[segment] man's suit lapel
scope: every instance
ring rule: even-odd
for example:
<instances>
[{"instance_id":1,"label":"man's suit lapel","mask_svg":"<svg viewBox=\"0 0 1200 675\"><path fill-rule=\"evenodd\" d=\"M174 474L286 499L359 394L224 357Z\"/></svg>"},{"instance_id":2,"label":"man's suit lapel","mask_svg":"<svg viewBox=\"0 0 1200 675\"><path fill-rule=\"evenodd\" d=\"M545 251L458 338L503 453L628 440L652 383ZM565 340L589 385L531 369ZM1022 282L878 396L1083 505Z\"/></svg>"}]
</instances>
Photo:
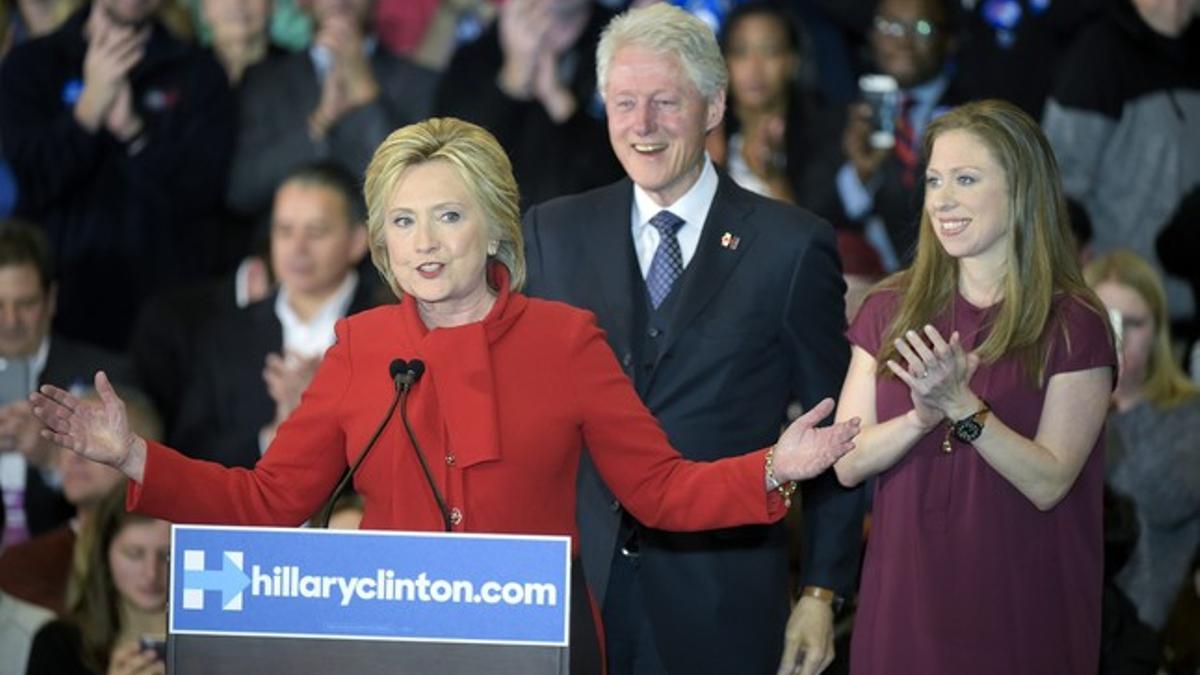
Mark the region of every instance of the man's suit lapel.
<instances>
[{"instance_id":1,"label":"man's suit lapel","mask_svg":"<svg viewBox=\"0 0 1200 675\"><path fill-rule=\"evenodd\" d=\"M634 305L636 294L645 292L635 282L639 275L635 251L633 247L630 222L633 195L632 182L623 180L608 188L598 202L605 205L587 217L583 231L585 258L590 261L592 281L599 287L604 305L603 312L597 311L599 321L609 334L610 344L617 346L618 358L631 347L634 330Z\"/></svg>"},{"instance_id":2,"label":"man's suit lapel","mask_svg":"<svg viewBox=\"0 0 1200 675\"><path fill-rule=\"evenodd\" d=\"M753 209L738 197L738 189L727 176L720 174L717 192L705 222L695 254L688 266L675 310L670 316L665 340L658 354L658 360L668 353L676 340L704 309L722 287L753 242L757 229L748 217Z\"/></svg>"}]
</instances>

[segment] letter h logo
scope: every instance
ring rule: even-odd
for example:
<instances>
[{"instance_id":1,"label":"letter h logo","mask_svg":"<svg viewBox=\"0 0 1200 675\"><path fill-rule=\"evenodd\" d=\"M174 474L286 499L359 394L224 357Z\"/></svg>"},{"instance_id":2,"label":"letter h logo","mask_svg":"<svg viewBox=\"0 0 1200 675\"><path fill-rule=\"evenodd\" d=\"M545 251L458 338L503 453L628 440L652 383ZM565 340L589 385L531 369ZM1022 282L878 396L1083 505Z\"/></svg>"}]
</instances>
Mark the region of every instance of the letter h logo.
<instances>
[{"instance_id":1,"label":"letter h logo","mask_svg":"<svg viewBox=\"0 0 1200 675\"><path fill-rule=\"evenodd\" d=\"M207 570L205 562L205 551L186 549L184 553L184 575L182 608L188 610L204 610L204 596L206 591L221 591L221 609L228 611L241 611L243 602L243 590L252 582L244 572L244 554L240 551L223 551L220 570Z\"/></svg>"}]
</instances>

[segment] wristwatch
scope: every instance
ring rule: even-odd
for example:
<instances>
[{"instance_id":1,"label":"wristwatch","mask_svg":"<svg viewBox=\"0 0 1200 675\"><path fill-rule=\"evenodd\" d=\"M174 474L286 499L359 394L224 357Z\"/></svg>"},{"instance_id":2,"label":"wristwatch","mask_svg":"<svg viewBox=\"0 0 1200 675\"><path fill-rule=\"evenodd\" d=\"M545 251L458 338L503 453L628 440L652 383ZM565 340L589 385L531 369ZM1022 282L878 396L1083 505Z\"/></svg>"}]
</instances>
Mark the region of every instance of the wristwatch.
<instances>
[{"instance_id":1,"label":"wristwatch","mask_svg":"<svg viewBox=\"0 0 1200 675\"><path fill-rule=\"evenodd\" d=\"M844 605L844 598L838 595L830 589L818 586L806 586L802 588L801 597L811 597L826 603L830 605L832 611L835 616L840 613Z\"/></svg>"},{"instance_id":2,"label":"wristwatch","mask_svg":"<svg viewBox=\"0 0 1200 675\"><path fill-rule=\"evenodd\" d=\"M984 401L982 408L965 418L955 422L951 426L951 431L954 437L963 442L970 443L976 440L981 434L991 408Z\"/></svg>"}]
</instances>

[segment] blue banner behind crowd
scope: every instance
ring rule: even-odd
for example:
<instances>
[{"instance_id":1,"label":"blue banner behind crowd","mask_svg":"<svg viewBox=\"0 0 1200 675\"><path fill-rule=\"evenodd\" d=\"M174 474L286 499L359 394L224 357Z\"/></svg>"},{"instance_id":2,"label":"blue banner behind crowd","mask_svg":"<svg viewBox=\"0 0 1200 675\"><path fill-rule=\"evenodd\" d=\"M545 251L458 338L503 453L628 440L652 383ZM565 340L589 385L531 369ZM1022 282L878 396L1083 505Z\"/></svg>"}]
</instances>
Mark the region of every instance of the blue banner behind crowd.
<instances>
[{"instance_id":1,"label":"blue banner behind crowd","mask_svg":"<svg viewBox=\"0 0 1200 675\"><path fill-rule=\"evenodd\" d=\"M172 563L170 632L177 633L524 644L566 646L568 633L570 543L568 537L531 537L263 528L174 526L172 536Z\"/></svg>"}]
</instances>

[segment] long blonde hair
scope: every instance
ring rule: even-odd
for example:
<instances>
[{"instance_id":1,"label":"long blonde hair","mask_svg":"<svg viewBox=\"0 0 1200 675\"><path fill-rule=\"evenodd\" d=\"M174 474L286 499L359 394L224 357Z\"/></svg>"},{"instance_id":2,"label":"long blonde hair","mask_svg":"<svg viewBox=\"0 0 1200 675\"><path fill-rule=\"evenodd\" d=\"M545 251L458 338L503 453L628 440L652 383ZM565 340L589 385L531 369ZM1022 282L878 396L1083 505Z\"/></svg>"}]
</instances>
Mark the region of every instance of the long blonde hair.
<instances>
[{"instance_id":1,"label":"long blonde hair","mask_svg":"<svg viewBox=\"0 0 1200 675\"><path fill-rule=\"evenodd\" d=\"M1040 387L1045 373L1046 331L1055 294L1064 293L1082 300L1102 316L1102 305L1085 283L1075 256L1058 167L1051 147L1035 121L1013 104L997 100L984 100L957 107L931 122L924 135L923 150L926 159L939 136L951 130L964 130L986 146L1004 172L1007 183L1012 233L1002 288L1002 301L991 323L988 335L976 351L984 364L990 364L1011 353L1017 356L1025 373ZM883 341L878 359L879 373L887 377L886 360L900 358L893 342L907 330L925 325L952 306L958 285L958 261L943 250L927 211L922 207L915 261L911 267L884 280L878 288L899 291L899 307Z\"/></svg>"},{"instance_id":2,"label":"long blonde hair","mask_svg":"<svg viewBox=\"0 0 1200 675\"><path fill-rule=\"evenodd\" d=\"M1144 300L1149 308L1154 322L1154 335L1145 378L1141 385L1142 392L1152 404L1165 407L1179 404L1195 396L1200 392L1183 372L1172 353L1166 295L1159 274L1143 259L1130 250L1115 250L1092 260L1084 269L1085 280L1094 288L1105 282L1113 282L1130 288Z\"/></svg>"}]
</instances>

